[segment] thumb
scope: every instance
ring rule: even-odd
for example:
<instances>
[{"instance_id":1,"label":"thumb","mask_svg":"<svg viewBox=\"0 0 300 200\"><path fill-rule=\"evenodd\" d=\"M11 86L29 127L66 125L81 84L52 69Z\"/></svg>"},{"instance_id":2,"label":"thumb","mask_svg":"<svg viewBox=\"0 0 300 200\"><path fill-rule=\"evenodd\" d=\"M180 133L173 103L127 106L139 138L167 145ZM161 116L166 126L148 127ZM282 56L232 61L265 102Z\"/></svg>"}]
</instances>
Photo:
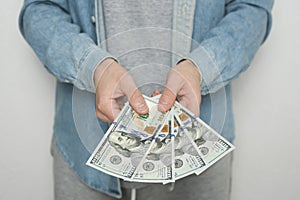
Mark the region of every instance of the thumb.
<instances>
[{"instance_id":1,"label":"thumb","mask_svg":"<svg viewBox=\"0 0 300 200\"><path fill-rule=\"evenodd\" d=\"M121 89L126 96L128 97L129 101L129 103L133 109L135 111L139 114L147 114L149 111L149 109L141 93L136 86L132 77L131 77L128 72L121 80Z\"/></svg>"},{"instance_id":2,"label":"thumb","mask_svg":"<svg viewBox=\"0 0 300 200\"><path fill-rule=\"evenodd\" d=\"M131 96L132 97L127 97L129 98L129 102L131 106L137 113L142 114L147 114L149 111L149 109L140 91L136 88L136 89Z\"/></svg>"},{"instance_id":3,"label":"thumb","mask_svg":"<svg viewBox=\"0 0 300 200\"><path fill-rule=\"evenodd\" d=\"M163 92L161 98L160 96L158 107L159 111L164 112L168 111L173 105L176 99L176 94L170 90L170 89L166 87Z\"/></svg>"},{"instance_id":4,"label":"thumb","mask_svg":"<svg viewBox=\"0 0 300 200\"><path fill-rule=\"evenodd\" d=\"M172 70L169 75L167 79L167 83L165 88L159 100L159 104L158 107L159 111L164 112L168 111L173 105L176 99L178 93L182 86L181 76L174 70Z\"/></svg>"},{"instance_id":5,"label":"thumb","mask_svg":"<svg viewBox=\"0 0 300 200\"><path fill-rule=\"evenodd\" d=\"M177 95L181 88L183 84L181 75L176 71L177 70L172 69L169 74L167 79L167 83L165 88L159 100L159 104L158 107L159 111L164 112L168 111L173 105L176 99Z\"/></svg>"}]
</instances>

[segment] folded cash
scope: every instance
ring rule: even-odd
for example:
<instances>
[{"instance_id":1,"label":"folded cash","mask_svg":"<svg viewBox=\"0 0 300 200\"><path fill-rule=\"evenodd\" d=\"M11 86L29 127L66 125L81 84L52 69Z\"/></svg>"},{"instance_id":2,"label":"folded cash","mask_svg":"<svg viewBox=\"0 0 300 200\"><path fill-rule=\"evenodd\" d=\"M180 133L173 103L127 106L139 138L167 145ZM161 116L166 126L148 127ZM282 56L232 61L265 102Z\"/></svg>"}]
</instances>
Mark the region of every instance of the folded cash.
<instances>
[{"instance_id":1,"label":"folded cash","mask_svg":"<svg viewBox=\"0 0 300 200\"><path fill-rule=\"evenodd\" d=\"M127 102L118 117L111 125L102 139L86 163L89 166L113 176L120 178L127 181L151 183L161 183L165 184L182 178L192 174L198 175L204 171L235 148L233 145L207 125L198 117L177 102L174 105L170 111L165 113L158 111L158 97L150 98L145 96L145 100L149 108L149 113L145 115L138 115Z\"/></svg>"}]
</instances>

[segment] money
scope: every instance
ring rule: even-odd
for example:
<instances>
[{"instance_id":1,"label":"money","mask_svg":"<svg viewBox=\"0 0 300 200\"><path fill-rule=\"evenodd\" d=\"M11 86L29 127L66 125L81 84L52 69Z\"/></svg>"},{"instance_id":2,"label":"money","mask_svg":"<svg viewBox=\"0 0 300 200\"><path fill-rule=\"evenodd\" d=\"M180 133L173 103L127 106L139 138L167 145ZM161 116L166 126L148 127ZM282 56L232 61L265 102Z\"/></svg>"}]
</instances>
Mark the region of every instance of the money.
<instances>
[{"instance_id":1,"label":"money","mask_svg":"<svg viewBox=\"0 0 300 200\"><path fill-rule=\"evenodd\" d=\"M197 149L196 145L191 138L180 125L180 123L177 118L176 116L172 118L174 118L174 122L176 127L174 129L176 134L174 143L175 161L175 180L177 180L187 176L195 173L201 169L205 167L205 163L201 157Z\"/></svg>"},{"instance_id":2,"label":"money","mask_svg":"<svg viewBox=\"0 0 300 200\"><path fill-rule=\"evenodd\" d=\"M125 105L117 119L112 124L86 163L89 166L104 172L110 175L130 181L139 164L154 142L153 138L160 130L163 126L168 115L168 113L160 113L157 108L157 103L146 97L144 97L149 108L149 113L145 116L138 115L130 106L127 102Z\"/></svg>"},{"instance_id":3,"label":"money","mask_svg":"<svg viewBox=\"0 0 300 200\"><path fill-rule=\"evenodd\" d=\"M149 113L144 115L140 115L137 113L127 104L127 106L121 113L121 120L117 122L113 122L113 124L117 124L116 129L120 131L126 131L138 135L143 139L147 139L156 135L160 130L164 124L167 117L168 117L168 113L163 113L158 111L158 106L157 102L148 97L144 97L149 109Z\"/></svg>"},{"instance_id":4,"label":"money","mask_svg":"<svg viewBox=\"0 0 300 200\"><path fill-rule=\"evenodd\" d=\"M208 168L213 164L229 153L236 148L229 142L219 134L215 131L199 118L197 117L187 109L177 103L176 102L177 107L181 107L176 110L176 116L180 122L181 127L183 128L188 135L190 135L197 147L200 155L203 159L206 165L206 167L198 170L196 174L198 175Z\"/></svg>"},{"instance_id":5,"label":"money","mask_svg":"<svg viewBox=\"0 0 300 200\"><path fill-rule=\"evenodd\" d=\"M158 135L154 139L154 141L149 150L139 165L133 177L132 181L138 182L142 182L165 183L174 182L173 169L172 165L174 160L174 156L172 146L172 138L171 133L172 135L171 124L171 120L169 117Z\"/></svg>"},{"instance_id":6,"label":"money","mask_svg":"<svg viewBox=\"0 0 300 200\"><path fill-rule=\"evenodd\" d=\"M174 105L169 112L163 113L158 110L158 97L153 98L144 97L149 109L149 113L145 115L138 115L127 102L118 117L111 125L102 139L86 163L89 166L113 176L127 181L151 183L169 183L193 174L200 174L212 165L234 149L233 145L207 125L198 117L177 102Z\"/></svg>"}]
</instances>

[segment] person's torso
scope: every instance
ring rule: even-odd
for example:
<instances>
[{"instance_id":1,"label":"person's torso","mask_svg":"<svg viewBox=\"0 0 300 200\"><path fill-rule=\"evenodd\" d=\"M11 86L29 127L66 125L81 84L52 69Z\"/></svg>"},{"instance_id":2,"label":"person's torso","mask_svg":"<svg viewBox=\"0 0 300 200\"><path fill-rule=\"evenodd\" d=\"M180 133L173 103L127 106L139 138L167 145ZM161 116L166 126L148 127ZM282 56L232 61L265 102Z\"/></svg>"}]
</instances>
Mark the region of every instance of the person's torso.
<instances>
[{"instance_id":1,"label":"person's torso","mask_svg":"<svg viewBox=\"0 0 300 200\"><path fill-rule=\"evenodd\" d=\"M122 66L126 68L133 77L138 87L144 95L150 96L153 91L157 89L162 90L165 84L165 80L168 72L171 66L171 59L172 51L171 47L172 41L172 24L173 2L172 0L161 1L157 0L146 1L126 0L103 0L103 7L104 19L106 34L106 41L107 51L115 57L119 61Z\"/></svg>"},{"instance_id":2,"label":"person's torso","mask_svg":"<svg viewBox=\"0 0 300 200\"><path fill-rule=\"evenodd\" d=\"M54 130L55 137L58 148L68 162L85 183L96 189L116 197L120 197L120 182L115 178L88 167L85 164L92 150L101 139L107 129L108 125L96 118L95 111L95 98L94 94L84 91L80 91L73 86L69 84L58 82L56 94L56 106ZM194 6L193 1L181 2L173 1L173 8L169 8L159 11L169 13L164 19L164 23L159 24L159 21L153 21L155 17L153 13L149 13L148 18L140 12L140 16L145 18L144 21L147 26L154 25L167 29L177 27L177 31L189 32L196 42L192 42L191 49L195 48L201 41L205 37L205 33L217 24L221 19L224 14L225 1L215 0L198 0ZM114 48L121 41L119 39L112 42L108 41L106 47L112 54L116 54L121 63L128 69L137 72L136 74L143 74L136 80L142 80L136 84L141 87L151 81L152 86L143 92L150 93L156 86L159 81L159 88L163 88L167 72L167 67L159 74L159 78L152 76L156 73L150 74L147 70L155 65L152 64L158 62L166 66L171 67L169 54L163 50L153 51L146 48L138 50L136 47L132 47L129 45L153 46L161 45L165 49L173 49L173 43L176 39L173 34L169 40L170 35L166 32L160 36L167 41L160 42L150 39L155 37L148 32L144 35L150 37L139 36L132 41L118 49ZM81 31L87 34L97 43L106 42L103 38L103 34L108 34L104 38L110 38L125 30L120 27L117 30L111 29L106 30L104 25L97 22L100 14L105 15L105 6L101 0L79 0L77 1L68 1L68 12L71 14L72 22L77 24L81 27ZM233 121L232 116L230 87L226 87L225 112L225 117L221 119L221 129L220 133L228 139L232 141L234 137L233 132ZM213 105L224 105L224 99L219 99L218 92L212 95L207 95L202 97L201 111L201 118L209 124L215 113L219 111L224 112L223 108L215 107L212 111L212 106L211 99L215 97L216 101ZM143 24L138 24L139 18L135 23L127 22L126 29L143 28ZM184 26L192 19L192 27ZM133 12L126 19L134 18ZM133 49L133 52L127 52L127 48ZM99 37L99 31L102 31L102 38ZM141 67L144 62L150 65ZM184 18L186 13L190 13L188 17ZM170 12L171 14L172 23L170 25ZM176 10L178 16L173 16ZM135 58L140 55L144 58ZM117 24L120 19L113 23ZM191 8L195 11L189 12ZM170 40L172 40L172 44L170 47ZM148 8L148 13L152 10ZM141 69L146 71L139 72ZM156 79L156 83L152 81Z\"/></svg>"}]
</instances>

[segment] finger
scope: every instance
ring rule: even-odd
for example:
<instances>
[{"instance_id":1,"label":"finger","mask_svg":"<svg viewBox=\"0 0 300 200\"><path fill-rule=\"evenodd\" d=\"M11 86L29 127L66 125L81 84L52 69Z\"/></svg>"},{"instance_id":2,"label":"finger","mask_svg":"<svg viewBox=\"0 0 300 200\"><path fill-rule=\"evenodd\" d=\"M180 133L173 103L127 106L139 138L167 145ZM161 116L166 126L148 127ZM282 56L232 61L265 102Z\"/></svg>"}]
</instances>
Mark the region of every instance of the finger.
<instances>
[{"instance_id":1,"label":"finger","mask_svg":"<svg viewBox=\"0 0 300 200\"><path fill-rule=\"evenodd\" d=\"M117 117L121 110L119 105L116 100L111 100L107 101L103 100L101 102L97 104L97 110L96 112L98 117L104 121L108 122L112 122Z\"/></svg>"},{"instance_id":2,"label":"finger","mask_svg":"<svg viewBox=\"0 0 300 200\"><path fill-rule=\"evenodd\" d=\"M138 89L137 88L129 99L129 102L131 106L137 113L142 114L147 114L149 111L149 109L144 99L144 98Z\"/></svg>"},{"instance_id":3,"label":"finger","mask_svg":"<svg viewBox=\"0 0 300 200\"><path fill-rule=\"evenodd\" d=\"M117 98L116 99L117 105L118 103L118 107L121 111L124 106L124 95L123 97Z\"/></svg>"},{"instance_id":4,"label":"finger","mask_svg":"<svg viewBox=\"0 0 300 200\"><path fill-rule=\"evenodd\" d=\"M181 97L179 98L178 99L179 103L183 105L183 106L187 108L191 111L196 115L199 115L200 111L201 95L200 89L200 85L198 83L191 81L193 82L186 82L179 92L178 91L177 97Z\"/></svg>"},{"instance_id":5,"label":"finger","mask_svg":"<svg viewBox=\"0 0 300 200\"><path fill-rule=\"evenodd\" d=\"M162 91L162 95L160 98L158 108L161 112L165 112L171 108L175 101L178 93L182 87L184 83L184 80L182 76L174 69L172 69L169 74L167 79L167 83L165 88L163 92Z\"/></svg>"},{"instance_id":6,"label":"finger","mask_svg":"<svg viewBox=\"0 0 300 200\"><path fill-rule=\"evenodd\" d=\"M102 121L107 122L111 122L109 118L101 112L97 110L96 111L96 116L102 120Z\"/></svg>"},{"instance_id":7,"label":"finger","mask_svg":"<svg viewBox=\"0 0 300 200\"><path fill-rule=\"evenodd\" d=\"M122 110L118 107L117 107L113 109L112 112L112 118L109 119L112 121L113 121L117 118L121 111Z\"/></svg>"},{"instance_id":8,"label":"finger","mask_svg":"<svg viewBox=\"0 0 300 200\"><path fill-rule=\"evenodd\" d=\"M192 103L188 105L188 107L195 115L199 116L200 114L200 107L201 101L202 99L199 85L196 85L192 91L192 93L190 93L189 98L187 95L187 99L188 98L192 99Z\"/></svg>"},{"instance_id":9,"label":"finger","mask_svg":"<svg viewBox=\"0 0 300 200\"><path fill-rule=\"evenodd\" d=\"M154 93L151 94L151 98L152 97L156 96L160 94L160 90L156 90L152 92Z\"/></svg>"},{"instance_id":10,"label":"finger","mask_svg":"<svg viewBox=\"0 0 300 200\"><path fill-rule=\"evenodd\" d=\"M142 114L147 114L149 111L149 109L141 93L136 86L133 79L132 78L129 74L126 74L121 80L121 89L128 98L131 106L137 113Z\"/></svg>"},{"instance_id":11,"label":"finger","mask_svg":"<svg viewBox=\"0 0 300 200\"><path fill-rule=\"evenodd\" d=\"M167 87L166 87L163 92L161 98L160 96L158 107L159 111L164 112L168 111L173 105L176 99L176 93L171 90Z\"/></svg>"},{"instance_id":12,"label":"finger","mask_svg":"<svg viewBox=\"0 0 300 200\"><path fill-rule=\"evenodd\" d=\"M183 99L180 99L179 103L183 106L189 110L197 116L199 116L200 112L200 104L199 106L198 102L194 101L189 100L191 99L185 98L181 98Z\"/></svg>"}]
</instances>

